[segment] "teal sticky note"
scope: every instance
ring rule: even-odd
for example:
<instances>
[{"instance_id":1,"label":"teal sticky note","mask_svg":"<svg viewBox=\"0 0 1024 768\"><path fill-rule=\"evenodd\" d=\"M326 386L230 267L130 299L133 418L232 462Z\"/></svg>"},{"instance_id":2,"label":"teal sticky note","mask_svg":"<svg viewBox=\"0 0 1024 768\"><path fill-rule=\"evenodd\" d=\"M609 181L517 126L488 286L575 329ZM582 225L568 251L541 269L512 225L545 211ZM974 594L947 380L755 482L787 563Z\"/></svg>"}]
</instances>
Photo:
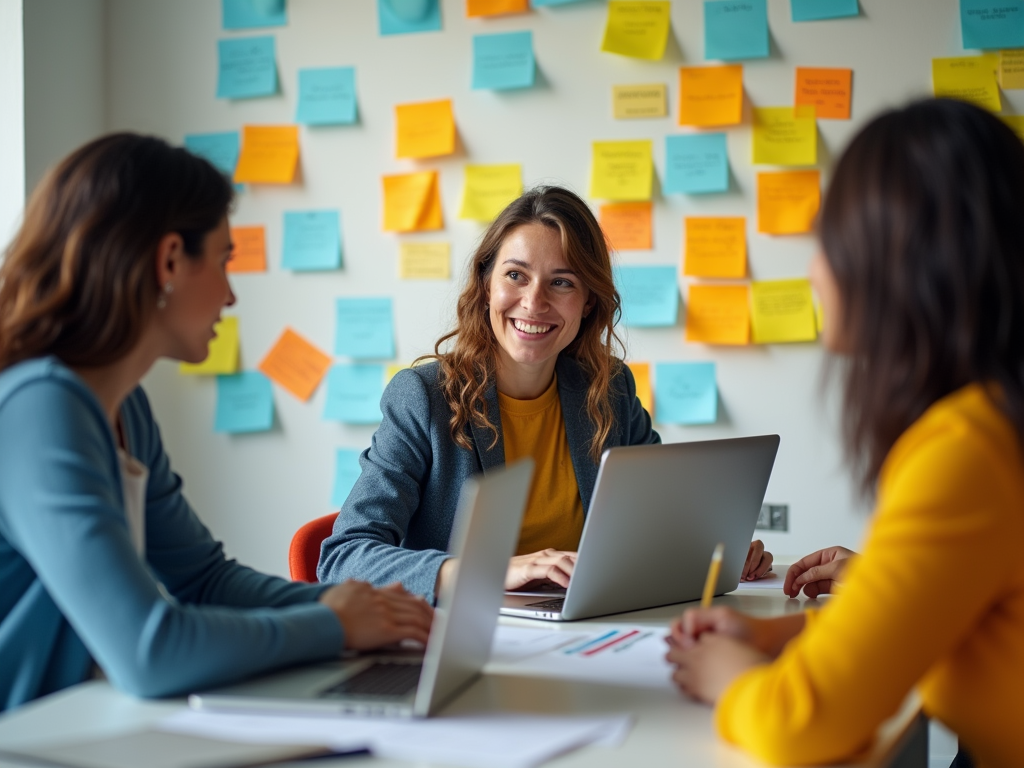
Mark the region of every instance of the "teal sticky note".
<instances>
[{"instance_id":1,"label":"teal sticky note","mask_svg":"<svg viewBox=\"0 0 1024 768\"><path fill-rule=\"evenodd\" d=\"M725 133L702 133L700 134L674 135L666 137L666 171L663 186L663 193L701 194L729 191L729 167Z\"/></svg>"},{"instance_id":2,"label":"teal sticky note","mask_svg":"<svg viewBox=\"0 0 1024 768\"><path fill-rule=\"evenodd\" d=\"M231 30L277 26L283 26L287 24L287 13L285 0L222 0L222 9L223 29Z\"/></svg>"},{"instance_id":3,"label":"teal sticky note","mask_svg":"<svg viewBox=\"0 0 1024 768\"><path fill-rule=\"evenodd\" d=\"M766 0L704 0L705 59L730 61L768 57L770 52Z\"/></svg>"},{"instance_id":4,"label":"teal sticky note","mask_svg":"<svg viewBox=\"0 0 1024 768\"><path fill-rule=\"evenodd\" d=\"M326 401L323 418L350 424L372 424L381 422L380 400L383 393L385 369L383 365L375 364L337 364L328 371Z\"/></svg>"},{"instance_id":5,"label":"teal sticky note","mask_svg":"<svg viewBox=\"0 0 1024 768\"><path fill-rule=\"evenodd\" d=\"M282 267L289 269L301 271L338 269L341 265L340 213L335 210L287 212L284 215L284 233Z\"/></svg>"},{"instance_id":6,"label":"teal sticky note","mask_svg":"<svg viewBox=\"0 0 1024 768\"><path fill-rule=\"evenodd\" d=\"M439 0L377 0L379 32L382 36L433 31L441 30L441 14Z\"/></svg>"},{"instance_id":7,"label":"teal sticky note","mask_svg":"<svg viewBox=\"0 0 1024 768\"><path fill-rule=\"evenodd\" d=\"M791 16L793 22L798 22L858 16L860 12L858 0L791 0Z\"/></svg>"},{"instance_id":8,"label":"teal sticky note","mask_svg":"<svg viewBox=\"0 0 1024 768\"><path fill-rule=\"evenodd\" d=\"M218 66L217 97L228 99L248 98L272 95L277 92L277 73L275 55L275 40L273 36L256 37L218 40Z\"/></svg>"},{"instance_id":9,"label":"teal sticky note","mask_svg":"<svg viewBox=\"0 0 1024 768\"><path fill-rule=\"evenodd\" d=\"M355 71L353 67L338 67L334 68L300 69L298 74L299 94L296 121L308 125L352 124L356 121Z\"/></svg>"},{"instance_id":10,"label":"teal sticky note","mask_svg":"<svg viewBox=\"0 0 1024 768\"><path fill-rule=\"evenodd\" d=\"M535 63L531 31L478 35L473 36L473 55L472 88L499 90L530 87L534 85L535 71Z\"/></svg>"},{"instance_id":11,"label":"teal sticky note","mask_svg":"<svg viewBox=\"0 0 1024 768\"><path fill-rule=\"evenodd\" d=\"M220 433L242 433L264 431L271 429L274 416L274 408L271 381L259 371L246 371L235 374L217 376L217 394L214 431Z\"/></svg>"},{"instance_id":12,"label":"teal sticky note","mask_svg":"<svg viewBox=\"0 0 1024 768\"><path fill-rule=\"evenodd\" d=\"M359 459L361 452L357 450L340 448L336 452L335 472L331 503L332 507L339 508L343 505L356 481L361 473Z\"/></svg>"},{"instance_id":13,"label":"teal sticky note","mask_svg":"<svg viewBox=\"0 0 1024 768\"><path fill-rule=\"evenodd\" d=\"M670 363L655 363L655 421L664 424L711 424L717 420L717 407L718 399L715 362L674 362Z\"/></svg>"},{"instance_id":14,"label":"teal sticky note","mask_svg":"<svg viewBox=\"0 0 1024 768\"><path fill-rule=\"evenodd\" d=\"M1024 47L1024 0L960 0L960 12L963 47L967 49L995 49Z\"/></svg>"},{"instance_id":15,"label":"teal sticky note","mask_svg":"<svg viewBox=\"0 0 1024 768\"><path fill-rule=\"evenodd\" d=\"M394 359L395 349L392 304L392 298L337 298L336 303L336 318L335 351L337 355L360 358Z\"/></svg>"},{"instance_id":16,"label":"teal sticky note","mask_svg":"<svg viewBox=\"0 0 1024 768\"><path fill-rule=\"evenodd\" d=\"M622 301L622 323L629 327L656 327L673 326L677 322L679 298L679 292L676 268L671 266L648 266L620 266L615 271L615 282Z\"/></svg>"},{"instance_id":17,"label":"teal sticky note","mask_svg":"<svg viewBox=\"0 0 1024 768\"><path fill-rule=\"evenodd\" d=\"M184 137L184 147L194 154L207 160L226 176L233 177L240 150L240 136L238 131L195 134L189 134Z\"/></svg>"}]
</instances>

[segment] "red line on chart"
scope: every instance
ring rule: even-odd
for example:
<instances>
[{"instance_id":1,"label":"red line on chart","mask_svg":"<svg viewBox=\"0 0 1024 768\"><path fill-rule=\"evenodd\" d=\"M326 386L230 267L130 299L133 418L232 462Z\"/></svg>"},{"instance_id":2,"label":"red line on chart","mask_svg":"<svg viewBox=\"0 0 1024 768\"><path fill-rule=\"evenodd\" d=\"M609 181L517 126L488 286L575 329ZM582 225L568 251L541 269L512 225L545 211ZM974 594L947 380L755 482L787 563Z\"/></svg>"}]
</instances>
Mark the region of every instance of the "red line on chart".
<instances>
[{"instance_id":1,"label":"red line on chart","mask_svg":"<svg viewBox=\"0 0 1024 768\"><path fill-rule=\"evenodd\" d=\"M586 656L590 656L598 653L627 639L639 633L639 630L633 630L629 632L611 640L601 645L583 652L581 655Z\"/></svg>"}]
</instances>

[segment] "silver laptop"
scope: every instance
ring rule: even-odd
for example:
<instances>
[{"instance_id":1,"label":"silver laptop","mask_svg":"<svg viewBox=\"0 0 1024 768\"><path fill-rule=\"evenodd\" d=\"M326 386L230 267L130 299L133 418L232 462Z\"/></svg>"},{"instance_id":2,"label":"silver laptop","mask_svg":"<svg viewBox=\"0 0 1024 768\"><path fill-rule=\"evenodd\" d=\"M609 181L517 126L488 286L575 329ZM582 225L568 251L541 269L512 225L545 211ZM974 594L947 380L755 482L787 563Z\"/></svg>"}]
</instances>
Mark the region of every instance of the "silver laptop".
<instances>
[{"instance_id":1,"label":"silver laptop","mask_svg":"<svg viewBox=\"0 0 1024 768\"><path fill-rule=\"evenodd\" d=\"M193 708L237 711L343 713L408 716L427 716L435 713L479 675L490 654L508 563L517 541L533 472L533 460L526 459L463 483L449 549L460 561L454 577L440 594L426 652L375 653L350 659L291 668L240 684L191 695L188 702Z\"/></svg>"},{"instance_id":2,"label":"silver laptop","mask_svg":"<svg viewBox=\"0 0 1024 768\"><path fill-rule=\"evenodd\" d=\"M521 617L568 621L700 599L715 544L724 543L724 557L715 593L720 595L737 587L780 442L777 434L744 438L612 448L604 453L579 547L578 556L568 589L507 594L501 613Z\"/></svg>"}]
</instances>

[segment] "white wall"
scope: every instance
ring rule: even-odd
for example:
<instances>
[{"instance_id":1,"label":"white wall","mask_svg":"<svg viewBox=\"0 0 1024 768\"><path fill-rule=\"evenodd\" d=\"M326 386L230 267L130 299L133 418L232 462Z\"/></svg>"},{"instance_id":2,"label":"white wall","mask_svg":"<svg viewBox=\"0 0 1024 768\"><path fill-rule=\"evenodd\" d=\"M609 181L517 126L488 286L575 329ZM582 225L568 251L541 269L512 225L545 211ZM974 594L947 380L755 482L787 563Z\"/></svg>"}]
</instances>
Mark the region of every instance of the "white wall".
<instances>
[{"instance_id":1,"label":"white wall","mask_svg":"<svg viewBox=\"0 0 1024 768\"><path fill-rule=\"evenodd\" d=\"M5 105L0 112L0 260L20 218L25 198L25 167L24 162L25 144L24 101L23 13L22 0L0 0L0 104Z\"/></svg>"}]
</instances>

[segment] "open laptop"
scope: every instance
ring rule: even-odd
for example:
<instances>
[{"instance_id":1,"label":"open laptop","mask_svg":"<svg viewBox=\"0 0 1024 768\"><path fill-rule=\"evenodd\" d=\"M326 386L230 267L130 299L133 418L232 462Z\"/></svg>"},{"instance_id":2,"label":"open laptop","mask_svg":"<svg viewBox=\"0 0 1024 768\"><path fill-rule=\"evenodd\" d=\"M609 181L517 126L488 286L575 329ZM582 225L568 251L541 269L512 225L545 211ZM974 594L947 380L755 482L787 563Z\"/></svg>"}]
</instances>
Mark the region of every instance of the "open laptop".
<instances>
[{"instance_id":1,"label":"open laptop","mask_svg":"<svg viewBox=\"0 0 1024 768\"><path fill-rule=\"evenodd\" d=\"M533 460L527 459L466 481L462 487L449 550L460 560L454 577L445 587L439 600L425 653L375 653L348 659L293 668L227 687L191 695L188 702L193 708L237 711L343 713L408 716L427 716L435 713L479 675L490 654L508 563L517 541L533 472Z\"/></svg>"},{"instance_id":2,"label":"open laptop","mask_svg":"<svg viewBox=\"0 0 1024 768\"><path fill-rule=\"evenodd\" d=\"M566 591L506 593L502 614L558 621L568 621L700 599L713 550L719 541L726 546L715 595L737 588L780 441L777 434L733 439L610 448L603 455L569 587Z\"/></svg>"}]
</instances>

